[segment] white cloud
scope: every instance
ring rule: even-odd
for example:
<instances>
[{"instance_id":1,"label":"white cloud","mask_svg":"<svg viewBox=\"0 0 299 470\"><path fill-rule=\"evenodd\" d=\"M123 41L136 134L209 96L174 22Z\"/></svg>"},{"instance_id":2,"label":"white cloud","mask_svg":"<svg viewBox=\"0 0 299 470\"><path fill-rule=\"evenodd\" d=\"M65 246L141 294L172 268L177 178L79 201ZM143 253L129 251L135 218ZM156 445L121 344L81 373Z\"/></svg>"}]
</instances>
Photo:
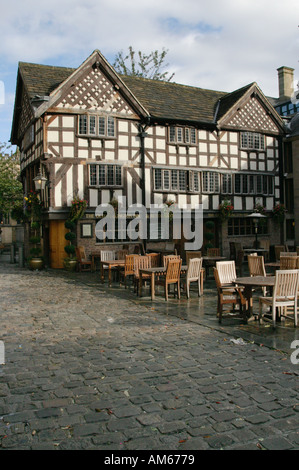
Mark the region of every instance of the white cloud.
<instances>
[{"instance_id":1,"label":"white cloud","mask_svg":"<svg viewBox=\"0 0 299 470\"><path fill-rule=\"evenodd\" d=\"M48 2L33 0L11 0L2 6L0 21L1 35L0 56L1 62L0 77L3 81L1 72L10 68L14 78L9 86L14 90L17 61L25 61L74 67L79 66L94 49L99 49L111 63L117 52L132 45L135 50L150 51L165 48L169 50L167 57L168 70L175 73L174 81L197 86L226 91L230 91L256 80L266 95L278 96L277 68L284 65L297 69L299 34L298 23L299 5L298 0L287 0L281 2L270 0L165 0L125 0L84 0L52 0Z\"/></svg>"}]
</instances>

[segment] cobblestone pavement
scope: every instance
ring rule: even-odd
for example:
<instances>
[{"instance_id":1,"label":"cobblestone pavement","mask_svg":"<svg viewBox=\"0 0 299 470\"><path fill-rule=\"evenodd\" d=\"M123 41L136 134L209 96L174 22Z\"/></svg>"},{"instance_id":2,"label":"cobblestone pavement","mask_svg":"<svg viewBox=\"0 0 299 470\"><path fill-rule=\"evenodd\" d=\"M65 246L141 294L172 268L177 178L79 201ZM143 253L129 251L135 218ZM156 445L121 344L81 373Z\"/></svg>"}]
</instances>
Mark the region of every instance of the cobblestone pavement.
<instances>
[{"instance_id":1,"label":"cobblestone pavement","mask_svg":"<svg viewBox=\"0 0 299 470\"><path fill-rule=\"evenodd\" d=\"M116 285L110 289L99 282L99 274L57 272L53 270L34 272L11 265L0 264L1 297L0 301L0 338L5 344L5 364L0 366L0 449L34 449L165 450L177 451L223 449L299 449L299 410L298 385L299 365L292 364L290 358L290 342L297 337L297 329L283 325L274 332L271 327L259 327L255 324L225 323L220 328L215 315L215 290L210 281L206 282L204 296L199 299L194 292L191 300L171 301L167 303L159 295L154 303L150 301L147 293L139 300L131 290Z\"/></svg>"}]
</instances>

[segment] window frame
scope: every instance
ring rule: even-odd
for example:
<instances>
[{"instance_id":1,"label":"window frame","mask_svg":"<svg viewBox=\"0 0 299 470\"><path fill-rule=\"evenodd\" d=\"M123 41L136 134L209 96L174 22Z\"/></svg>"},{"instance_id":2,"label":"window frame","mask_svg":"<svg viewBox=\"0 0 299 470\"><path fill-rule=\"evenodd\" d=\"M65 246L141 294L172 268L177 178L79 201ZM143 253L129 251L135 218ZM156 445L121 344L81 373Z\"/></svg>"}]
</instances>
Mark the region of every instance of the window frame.
<instances>
[{"instance_id":1,"label":"window frame","mask_svg":"<svg viewBox=\"0 0 299 470\"><path fill-rule=\"evenodd\" d=\"M122 165L115 163L89 163L89 173L88 171L89 179L89 187L108 188L123 188L123 170ZM113 167L112 179L112 183L109 182L109 178L111 178L111 172L109 175L109 170L110 172ZM96 183L94 185L91 180L91 176L95 179ZM95 170L92 175L91 173L92 170ZM101 173L101 170L105 171Z\"/></svg>"},{"instance_id":2,"label":"window frame","mask_svg":"<svg viewBox=\"0 0 299 470\"><path fill-rule=\"evenodd\" d=\"M264 152L265 150L265 135L260 133L248 131L241 131L240 134L240 148L243 150L259 151Z\"/></svg>"},{"instance_id":3,"label":"window frame","mask_svg":"<svg viewBox=\"0 0 299 470\"><path fill-rule=\"evenodd\" d=\"M200 171L196 170L192 170L175 168L153 168L153 184L155 192L186 193L199 194L201 191L201 184ZM167 181L167 184L164 183Z\"/></svg>"},{"instance_id":4,"label":"window frame","mask_svg":"<svg viewBox=\"0 0 299 470\"><path fill-rule=\"evenodd\" d=\"M170 125L168 129L168 141L170 144L179 145L185 145L196 146L197 144L197 137L196 128L186 126Z\"/></svg>"},{"instance_id":5,"label":"window frame","mask_svg":"<svg viewBox=\"0 0 299 470\"><path fill-rule=\"evenodd\" d=\"M78 114L77 132L79 137L101 138L110 139L116 139L116 118L112 116L108 115L103 115L91 114L86 113L86 114ZM94 132L91 132L91 123L94 119ZM81 125L81 120L86 122ZM103 120L103 124L100 124L100 120ZM82 132L82 128L87 132ZM104 133L102 133L102 129L104 129Z\"/></svg>"}]
</instances>

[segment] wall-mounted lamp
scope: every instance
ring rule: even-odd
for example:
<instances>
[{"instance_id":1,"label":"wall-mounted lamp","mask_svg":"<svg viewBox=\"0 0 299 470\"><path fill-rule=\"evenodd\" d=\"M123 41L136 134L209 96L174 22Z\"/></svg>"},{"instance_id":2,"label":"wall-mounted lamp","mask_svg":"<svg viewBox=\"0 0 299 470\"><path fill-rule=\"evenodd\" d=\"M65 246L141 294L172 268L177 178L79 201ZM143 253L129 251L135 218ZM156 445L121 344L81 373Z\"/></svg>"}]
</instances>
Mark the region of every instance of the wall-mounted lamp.
<instances>
[{"instance_id":1,"label":"wall-mounted lamp","mask_svg":"<svg viewBox=\"0 0 299 470\"><path fill-rule=\"evenodd\" d=\"M44 190L46 186L47 181L48 181L46 177L41 174L41 172L40 170L38 174L33 180L35 185L35 189L37 192L40 191Z\"/></svg>"}]
</instances>

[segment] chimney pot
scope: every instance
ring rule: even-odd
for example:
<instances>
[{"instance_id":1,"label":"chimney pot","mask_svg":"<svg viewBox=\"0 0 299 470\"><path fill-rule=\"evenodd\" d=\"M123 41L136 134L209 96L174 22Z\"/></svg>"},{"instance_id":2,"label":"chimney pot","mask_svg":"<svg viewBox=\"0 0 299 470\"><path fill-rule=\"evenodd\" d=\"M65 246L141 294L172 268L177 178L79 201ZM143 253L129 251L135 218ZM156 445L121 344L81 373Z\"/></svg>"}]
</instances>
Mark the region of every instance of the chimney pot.
<instances>
[{"instance_id":1,"label":"chimney pot","mask_svg":"<svg viewBox=\"0 0 299 470\"><path fill-rule=\"evenodd\" d=\"M290 100L294 92L294 69L289 67L281 66L283 67L281 67L277 69L278 73L279 89L279 101L281 102Z\"/></svg>"}]
</instances>

